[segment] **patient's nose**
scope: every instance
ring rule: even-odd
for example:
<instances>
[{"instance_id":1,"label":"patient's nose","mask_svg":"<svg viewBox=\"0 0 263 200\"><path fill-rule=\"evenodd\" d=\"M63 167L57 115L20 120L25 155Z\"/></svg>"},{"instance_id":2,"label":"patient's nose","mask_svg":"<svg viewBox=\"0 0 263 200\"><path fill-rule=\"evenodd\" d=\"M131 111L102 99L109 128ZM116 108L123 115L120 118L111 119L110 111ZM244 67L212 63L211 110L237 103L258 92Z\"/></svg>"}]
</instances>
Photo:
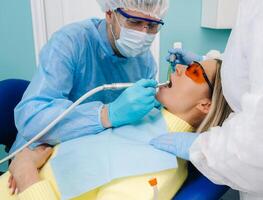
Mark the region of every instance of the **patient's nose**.
<instances>
[{"instance_id":1,"label":"patient's nose","mask_svg":"<svg viewBox=\"0 0 263 200\"><path fill-rule=\"evenodd\" d=\"M176 74L180 76L182 75L185 70L185 69L184 65L178 64L177 63L176 70Z\"/></svg>"}]
</instances>

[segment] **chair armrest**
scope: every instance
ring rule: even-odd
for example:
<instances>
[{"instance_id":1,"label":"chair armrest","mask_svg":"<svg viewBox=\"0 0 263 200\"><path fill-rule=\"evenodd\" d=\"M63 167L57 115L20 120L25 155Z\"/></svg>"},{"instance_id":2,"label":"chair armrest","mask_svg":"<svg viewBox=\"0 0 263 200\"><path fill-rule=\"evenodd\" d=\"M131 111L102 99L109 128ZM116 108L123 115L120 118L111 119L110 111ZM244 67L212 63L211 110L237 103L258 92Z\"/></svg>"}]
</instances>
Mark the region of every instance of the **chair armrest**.
<instances>
[{"instance_id":1,"label":"chair armrest","mask_svg":"<svg viewBox=\"0 0 263 200\"><path fill-rule=\"evenodd\" d=\"M15 140L17 133L17 131L14 120L14 109L18 103L21 99L23 94L28 86L29 82L29 81L22 80L16 79L10 79L6 80L0 81L0 122L0 144L4 144L6 146L6 150L8 151Z\"/></svg>"},{"instance_id":2,"label":"chair armrest","mask_svg":"<svg viewBox=\"0 0 263 200\"><path fill-rule=\"evenodd\" d=\"M229 187L222 185L217 185L213 183L209 180L203 175L195 168L191 165L190 167L189 165L189 175L186 181L180 190L176 195L173 200L217 200L225 194L229 188Z\"/></svg>"}]
</instances>

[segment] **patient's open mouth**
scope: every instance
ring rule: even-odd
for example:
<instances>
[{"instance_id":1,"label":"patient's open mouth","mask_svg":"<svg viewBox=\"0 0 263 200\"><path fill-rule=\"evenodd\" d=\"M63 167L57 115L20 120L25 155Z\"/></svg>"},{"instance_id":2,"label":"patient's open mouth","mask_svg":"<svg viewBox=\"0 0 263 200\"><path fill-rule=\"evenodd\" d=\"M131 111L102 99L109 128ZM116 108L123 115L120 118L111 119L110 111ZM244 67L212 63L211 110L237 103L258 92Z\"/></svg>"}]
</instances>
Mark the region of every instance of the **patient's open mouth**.
<instances>
[{"instance_id":1,"label":"patient's open mouth","mask_svg":"<svg viewBox=\"0 0 263 200\"><path fill-rule=\"evenodd\" d=\"M171 79L168 85L169 88L173 87L172 86L172 82Z\"/></svg>"},{"instance_id":2,"label":"patient's open mouth","mask_svg":"<svg viewBox=\"0 0 263 200\"><path fill-rule=\"evenodd\" d=\"M170 74L169 79L168 89L169 88L173 87L172 86L172 74Z\"/></svg>"},{"instance_id":3,"label":"patient's open mouth","mask_svg":"<svg viewBox=\"0 0 263 200\"><path fill-rule=\"evenodd\" d=\"M168 85L168 88L171 88L172 86L172 74L170 74L169 81L170 81Z\"/></svg>"}]
</instances>

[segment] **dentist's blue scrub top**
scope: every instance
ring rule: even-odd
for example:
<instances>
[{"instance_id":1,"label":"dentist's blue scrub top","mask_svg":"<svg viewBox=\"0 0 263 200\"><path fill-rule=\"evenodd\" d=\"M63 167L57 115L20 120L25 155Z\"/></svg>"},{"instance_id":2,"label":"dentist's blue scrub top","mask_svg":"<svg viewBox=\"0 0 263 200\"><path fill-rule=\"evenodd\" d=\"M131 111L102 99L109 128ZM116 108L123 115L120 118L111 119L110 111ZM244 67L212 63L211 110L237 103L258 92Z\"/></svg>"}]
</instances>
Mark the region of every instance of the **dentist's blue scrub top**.
<instances>
[{"instance_id":1,"label":"dentist's blue scrub top","mask_svg":"<svg viewBox=\"0 0 263 200\"><path fill-rule=\"evenodd\" d=\"M84 21L65 26L60 31L56 32L42 50L40 54L40 63L36 73L31 83L25 93L21 101L15 109L15 121L18 131L18 135L11 152L19 146L23 144L38 133L82 95L88 91L98 86L105 84L121 82L135 82L143 78L148 79L154 79L156 74L156 64L150 51L147 52L134 58L129 58L119 57L115 55L108 39L106 24L106 20L94 19L89 19ZM67 116L46 135L39 141L43 143L56 144L74 138L85 135L98 133L104 129L100 120L100 112L103 105L112 102L119 96L122 91L103 91L91 97L73 111Z\"/></svg>"}]
</instances>

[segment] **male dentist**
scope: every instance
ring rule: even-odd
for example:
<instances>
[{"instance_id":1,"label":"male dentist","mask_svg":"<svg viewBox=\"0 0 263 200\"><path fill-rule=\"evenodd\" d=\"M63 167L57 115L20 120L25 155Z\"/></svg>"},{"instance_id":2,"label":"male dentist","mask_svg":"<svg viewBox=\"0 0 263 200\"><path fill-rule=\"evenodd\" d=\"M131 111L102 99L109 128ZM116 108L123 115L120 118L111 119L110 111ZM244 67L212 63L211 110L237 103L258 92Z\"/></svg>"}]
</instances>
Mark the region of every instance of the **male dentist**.
<instances>
[{"instance_id":1,"label":"male dentist","mask_svg":"<svg viewBox=\"0 0 263 200\"><path fill-rule=\"evenodd\" d=\"M15 109L15 122L19 133L11 151L19 147L38 133L82 95L93 88L105 84L123 82L138 82L133 86L123 91L104 91L91 97L87 101L76 108L46 135L40 139L38 143L48 143L53 145L70 139L90 134L96 134L109 127L116 127L139 120L155 106L155 87L157 83L154 79L156 75L156 64L150 51L150 47L156 35L164 24L162 20L168 8L168 0L97 0L106 15L106 19L90 19L69 25L56 32L42 50L40 56L40 63L37 71L22 99Z\"/></svg>"}]
</instances>

